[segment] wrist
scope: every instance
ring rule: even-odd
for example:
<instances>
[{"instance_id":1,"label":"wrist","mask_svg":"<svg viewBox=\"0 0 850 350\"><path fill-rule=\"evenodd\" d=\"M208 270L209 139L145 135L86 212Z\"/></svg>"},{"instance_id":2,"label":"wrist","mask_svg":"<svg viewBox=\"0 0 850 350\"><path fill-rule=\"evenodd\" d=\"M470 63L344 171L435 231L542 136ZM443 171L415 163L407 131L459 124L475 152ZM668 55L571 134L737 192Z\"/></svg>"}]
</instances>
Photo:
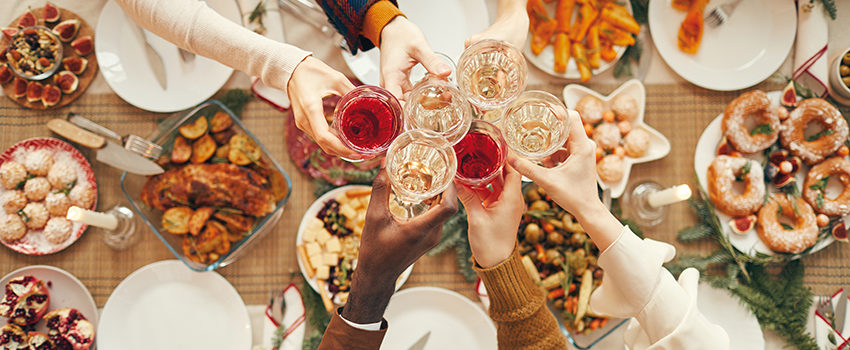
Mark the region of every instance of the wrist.
<instances>
[{"instance_id":1,"label":"wrist","mask_svg":"<svg viewBox=\"0 0 850 350\"><path fill-rule=\"evenodd\" d=\"M594 198L594 199L582 202L575 209L573 215L581 222L598 219L607 215L612 215L608 209L600 200Z\"/></svg>"},{"instance_id":2,"label":"wrist","mask_svg":"<svg viewBox=\"0 0 850 350\"><path fill-rule=\"evenodd\" d=\"M516 233L513 234L514 240L509 244L502 244L489 240L485 240L483 244L478 244L470 242L473 257L480 267L486 269L498 265L508 259L511 255L516 245ZM478 243L480 240L474 240Z\"/></svg>"},{"instance_id":3,"label":"wrist","mask_svg":"<svg viewBox=\"0 0 850 350\"><path fill-rule=\"evenodd\" d=\"M384 312L394 291L394 280L389 280L383 277L377 278L371 278L368 276L361 277L357 274L362 271L358 270L354 275L348 299L341 313L342 317L354 323L365 324L378 322L382 320Z\"/></svg>"}]
</instances>

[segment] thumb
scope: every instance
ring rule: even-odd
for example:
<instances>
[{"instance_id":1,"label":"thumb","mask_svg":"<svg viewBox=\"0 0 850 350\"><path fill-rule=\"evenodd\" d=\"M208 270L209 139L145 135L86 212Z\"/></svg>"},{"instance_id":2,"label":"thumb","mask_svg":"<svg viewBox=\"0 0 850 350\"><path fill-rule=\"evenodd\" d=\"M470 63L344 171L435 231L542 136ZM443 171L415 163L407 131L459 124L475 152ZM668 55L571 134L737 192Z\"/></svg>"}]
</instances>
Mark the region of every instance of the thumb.
<instances>
[{"instance_id":1,"label":"thumb","mask_svg":"<svg viewBox=\"0 0 850 350\"><path fill-rule=\"evenodd\" d=\"M430 73L439 76L447 76L451 74L452 70L451 66L444 61L429 48L431 47L426 47L416 51L419 53L413 58L421 63L426 70Z\"/></svg>"},{"instance_id":2,"label":"thumb","mask_svg":"<svg viewBox=\"0 0 850 350\"><path fill-rule=\"evenodd\" d=\"M479 212L483 210L481 200L475 192L462 184L456 183L457 194L457 198L461 201L468 215L474 215Z\"/></svg>"},{"instance_id":3,"label":"thumb","mask_svg":"<svg viewBox=\"0 0 850 350\"><path fill-rule=\"evenodd\" d=\"M381 213L389 211L389 204L391 189L387 172L385 167L382 166L379 171L373 182L371 196L367 212L376 211L374 212Z\"/></svg>"}]
</instances>

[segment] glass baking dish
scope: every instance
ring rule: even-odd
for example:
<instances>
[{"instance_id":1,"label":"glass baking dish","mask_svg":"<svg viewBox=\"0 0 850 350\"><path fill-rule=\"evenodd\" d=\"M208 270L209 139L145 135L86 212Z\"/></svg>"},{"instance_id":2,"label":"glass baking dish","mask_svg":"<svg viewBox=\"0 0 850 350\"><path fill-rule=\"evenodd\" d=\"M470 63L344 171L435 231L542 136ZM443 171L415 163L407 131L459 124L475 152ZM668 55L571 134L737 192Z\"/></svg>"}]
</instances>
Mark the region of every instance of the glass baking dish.
<instances>
[{"instance_id":1,"label":"glass baking dish","mask_svg":"<svg viewBox=\"0 0 850 350\"><path fill-rule=\"evenodd\" d=\"M183 236L164 232L161 222L163 212L149 206L141 200L141 191L148 177L123 172L121 179L121 185L122 191L134 210L142 217L144 221L175 256L191 269L197 271L210 271L227 265L233 262L247 251L251 245L272 230L282 215L285 206L291 194L292 183L288 175L263 145L241 122L231 111L218 101L210 100L199 105L184 115L171 118L165 121L160 132L150 139L155 143L163 147L163 154L170 154L175 137L179 134L178 127L189 124L202 117L210 119L217 112L225 112L230 116L233 122L232 129L238 134L245 135L253 140L261 150L260 161L264 161L270 170L279 172L285 181L285 194L282 199L277 202L274 210L269 214L256 220L253 229L240 240L231 244L231 249L217 260L209 264L200 263L187 258L183 253L182 244Z\"/></svg>"}]
</instances>

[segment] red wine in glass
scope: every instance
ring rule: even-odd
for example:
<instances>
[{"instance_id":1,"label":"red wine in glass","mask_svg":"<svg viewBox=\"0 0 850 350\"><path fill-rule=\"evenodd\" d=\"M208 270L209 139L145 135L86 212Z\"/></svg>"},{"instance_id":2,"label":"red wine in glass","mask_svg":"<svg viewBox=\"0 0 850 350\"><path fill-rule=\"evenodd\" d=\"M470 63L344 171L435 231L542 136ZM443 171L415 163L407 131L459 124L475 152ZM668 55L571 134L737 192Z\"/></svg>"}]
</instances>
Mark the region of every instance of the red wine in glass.
<instances>
[{"instance_id":1,"label":"red wine in glass","mask_svg":"<svg viewBox=\"0 0 850 350\"><path fill-rule=\"evenodd\" d=\"M456 177L460 183L473 188L485 188L496 179L500 179L500 174L506 160L506 143L499 129L489 123L479 120L474 120L469 131L458 143L453 146L455 151L458 165ZM500 187L498 183L492 187Z\"/></svg>"},{"instance_id":2,"label":"red wine in glass","mask_svg":"<svg viewBox=\"0 0 850 350\"><path fill-rule=\"evenodd\" d=\"M341 98L336 108L335 113L334 127L337 131L340 138L346 146L368 158L383 154L395 138L401 133L403 126L401 107L397 100L385 89L374 86L363 85L352 90Z\"/></svg>"}]
</instances>

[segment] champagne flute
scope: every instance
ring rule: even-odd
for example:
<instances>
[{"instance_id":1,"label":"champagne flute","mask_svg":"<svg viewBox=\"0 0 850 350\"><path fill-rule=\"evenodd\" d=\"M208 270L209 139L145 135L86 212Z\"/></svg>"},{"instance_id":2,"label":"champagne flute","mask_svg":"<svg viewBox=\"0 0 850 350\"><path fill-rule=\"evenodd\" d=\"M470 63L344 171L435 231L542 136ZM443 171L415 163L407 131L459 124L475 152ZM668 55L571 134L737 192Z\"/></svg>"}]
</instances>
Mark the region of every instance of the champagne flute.
<instances>
[{"instance_id":1,"label":"champagne flute","mask_svg":"<svg viewBox=\"0 0 850 350\"><path fill-rule=\"evenodd\" d=\"M387 90L378 86L362 85L353 89L341 97L334 111L334 119L332 127L345 145L366 158L374 158L385 153L394 139L403 131L402 109L397 99ZM359 160L346 160L355 162Z\"/></svg>"},{"instance_id":2,"label":"champagne flute","mask_svg":"<svg viewBox=\"0 0 850 350\"><path fill-rule=\"evenodd\" d=\"M430 207L425 201L443 192L451 183L457 169L457 162L450 144L444 137L431 130L416 129L404 132L394 140L387 151L386 164L389 177L396 203L403 209L403 213L395 213L403 218L412 218L425 212Z\"/></svg>"},{"instance_id":3,"label":"champagne flute","mask_svg":"<svg viewBox=\"0 0 850 350\"><path fill-rule=\"evenodd\" d=\"M526 84L527 66L521 51L505 41L487 39L476 42L470 46L464 51L459 59L456 75L458 85L461 91L469 100L475 108L478 115L492 122L496 122L501 115L497 112L487 113L502 108L518 96L524 89Z\"/></svg>"},{"instance_id":4,"label":"champagne flute","mask_svg":"<svg viewBox=\"0 0 850 350\"><path fill-rule=\"evenodd\" d=\"M417 129L425 129L434 131L447 139L451 145L456 144L467 132L472 121L472 114L469 104L457 88L447 80L433 75L426 75L426 77L415 86L408 96L404 108L406 128L410 130Z\"/></svg>"},{"instance_id":5,"label":"champagne flute","mask_svg":"<svg viewBox=\"0 0 850 350\"><path fill-rule=\"evenodd\" d=\"M457 160L457 173L455 177L458 182L471 188L477 192L500 192L502 187L502 179L501 175L506 159L507 146L500 130L491 123L481 120L474 120L468 132L458 143L453 146Z\"/></svg>"},{"instance_id":6,"label":"champagne flute","mask_svg":"<svg viewBox=\"0 0 850 350\"><path fill-rule=\"evenodd\" d=\"M558 98L548 92L540 91L525 91L518 98L509 104L504 111L502 119L502 126L508 146L519 155L530 160L539 161L553 154L565 144L569 133L568 111Z\"/></svg>"}]
</instances>

